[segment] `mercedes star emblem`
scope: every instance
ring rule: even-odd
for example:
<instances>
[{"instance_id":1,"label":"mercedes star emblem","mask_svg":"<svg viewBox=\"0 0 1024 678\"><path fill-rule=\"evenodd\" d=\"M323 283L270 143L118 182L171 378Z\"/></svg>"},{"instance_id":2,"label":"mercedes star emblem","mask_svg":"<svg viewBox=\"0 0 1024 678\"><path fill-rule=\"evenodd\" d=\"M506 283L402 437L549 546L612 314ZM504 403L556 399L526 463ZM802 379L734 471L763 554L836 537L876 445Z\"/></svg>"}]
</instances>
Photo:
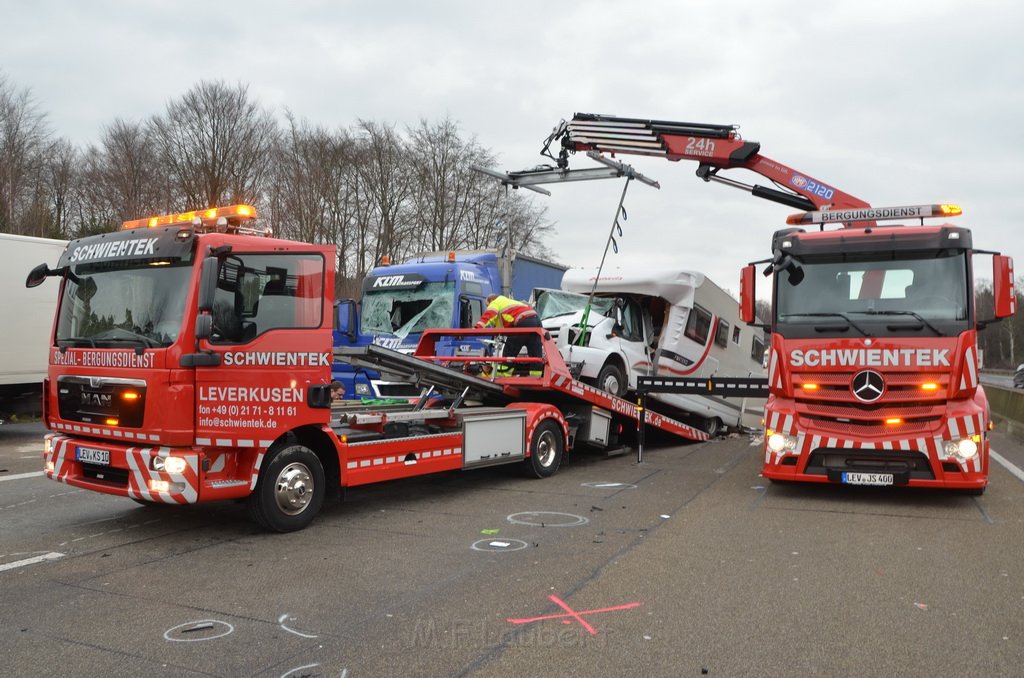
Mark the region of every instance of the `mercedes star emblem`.
<instances>
[{"instance_id":1,"label":"mercedes star emblem","mask_svg":"<svg viewBox=\"0 0 1024 678\"><path fill-rule=\"evenodd\" d=\"M854 395L863 402L874 402L882 396L884 389L884 379L879 373L872 370L863 370L854 376L852 384L852 390Z\"/></svg>"}]
</instances>

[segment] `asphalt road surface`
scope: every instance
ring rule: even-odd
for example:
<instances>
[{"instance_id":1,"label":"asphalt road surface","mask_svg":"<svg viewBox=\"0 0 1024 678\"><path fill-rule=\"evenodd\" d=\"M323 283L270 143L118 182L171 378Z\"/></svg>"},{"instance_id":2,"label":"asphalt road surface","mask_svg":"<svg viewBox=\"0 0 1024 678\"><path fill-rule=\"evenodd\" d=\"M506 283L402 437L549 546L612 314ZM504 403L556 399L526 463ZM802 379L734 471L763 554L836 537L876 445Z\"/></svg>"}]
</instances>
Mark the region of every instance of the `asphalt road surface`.
<instances>
[{"instance_id":1,"label":"asphalt road surface","mask_svg":"<svg viewBox=\"0 0 1024 678\"><path fill-rule=\"evenodd\" d=\"M0 674L100 676L571 676L1022 675L1024 645L1024 447L996 431L990 488L982 497L893 489L771 485L759 477L759 450L747 436L684 446L647 447L642 464L632 454L610 458L576 454L552 479L530 480L496 470L449 473L355 489L302 532L280 535L259 532L239 504L146 508L123 499L76 490L40 476L39 425L0 426Z\"/></svg>"}]
</instances>

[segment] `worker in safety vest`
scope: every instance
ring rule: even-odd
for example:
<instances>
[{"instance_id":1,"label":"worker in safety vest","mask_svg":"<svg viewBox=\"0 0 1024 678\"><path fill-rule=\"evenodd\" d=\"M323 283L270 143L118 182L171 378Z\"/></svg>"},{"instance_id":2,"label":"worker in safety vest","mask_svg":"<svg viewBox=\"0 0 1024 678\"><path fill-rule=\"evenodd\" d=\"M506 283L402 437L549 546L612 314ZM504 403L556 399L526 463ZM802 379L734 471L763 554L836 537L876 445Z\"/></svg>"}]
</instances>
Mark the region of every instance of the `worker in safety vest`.
<instances>
[{"instance_id":1,"label":"worker in safety vest","mask_svg":"<svg viewBox=\"0 0 1024 678\"><path fill-rule=\"evenodd\" d=\"M528 327L543 328L542 324L534 309L527 304L501 295L492 294L487 297L487 307L475 325L476 329L492 326L499 328L521 328ZM543 358L542 342L539 334L524 334L511 335L507 337L502 356L507 357L517 357L524 344L530 357ZM540 364L531 366L521 371L539 374Z\"/></svg>"}]
</instances>

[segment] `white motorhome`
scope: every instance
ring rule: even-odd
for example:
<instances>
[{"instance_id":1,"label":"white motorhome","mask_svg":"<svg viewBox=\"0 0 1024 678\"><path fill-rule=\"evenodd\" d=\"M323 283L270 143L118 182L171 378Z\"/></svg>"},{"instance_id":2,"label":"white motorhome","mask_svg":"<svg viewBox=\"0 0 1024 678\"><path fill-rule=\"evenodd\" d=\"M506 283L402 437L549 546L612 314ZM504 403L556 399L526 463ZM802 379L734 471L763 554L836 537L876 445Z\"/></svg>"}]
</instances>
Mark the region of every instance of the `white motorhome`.
<instances>
[{"instance_id":1,"label":"white motorhome","mask_svg":"<svg viewBox=\"0 0 1024 678\"><path fill-rule=\"evenodd\" d=\"M743 377L764 377L763 358L766 343L762 331L739 321L738 302L703 274L695 271L605 270L595 286L596 271L571 269L564 274L560 290L536 290L536 307L545 328L553 335L569 367L582 378L615 395L625 395L635 390L638 376ZM669 394L651 394L650 398L695 417L702 428L715 435L725 426L756 426L762 417L764 400ZM591 290L595 292L586 321L587 333L582 339L579 331Z\"/></svg>"},{"instance_id":2,"label":"white motorhome","mask_svg":"<svg viewBox=\"0 0 1024 678\"><path fill-rule=\"evenodd\" d=\"M16 410L12 401L26 394L41 394L41 385L48 371L50 335L54 319L60 283L59 278L49 278L40 286L30 289L26 288L25 281L30 270L42 261L54 266L67 245L67 241L0 233L0 286L3 290L4 329L0 346L0 417Z\"/></svg>"}]
</instances>

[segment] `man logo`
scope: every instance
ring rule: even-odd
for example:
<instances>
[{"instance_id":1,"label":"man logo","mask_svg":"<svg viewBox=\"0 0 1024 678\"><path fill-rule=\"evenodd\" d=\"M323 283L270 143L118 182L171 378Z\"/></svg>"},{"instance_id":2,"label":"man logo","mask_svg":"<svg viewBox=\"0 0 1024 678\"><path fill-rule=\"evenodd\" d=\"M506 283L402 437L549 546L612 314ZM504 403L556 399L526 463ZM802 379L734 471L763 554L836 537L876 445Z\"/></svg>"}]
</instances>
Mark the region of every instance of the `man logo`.
<instances>
[{"instance_id":1,"label":"man logo","mask_svg":"<svg viewBox=\"0 0 1024 678\"><path fill-rule=\"evenodd\" d=\"M860 400L867 403L873 402L879 399L882 395L884 391L884 379L879 373L871 370L864 370L855 375L851 386L853 394Z\"/></svg>"}]
</instances>

